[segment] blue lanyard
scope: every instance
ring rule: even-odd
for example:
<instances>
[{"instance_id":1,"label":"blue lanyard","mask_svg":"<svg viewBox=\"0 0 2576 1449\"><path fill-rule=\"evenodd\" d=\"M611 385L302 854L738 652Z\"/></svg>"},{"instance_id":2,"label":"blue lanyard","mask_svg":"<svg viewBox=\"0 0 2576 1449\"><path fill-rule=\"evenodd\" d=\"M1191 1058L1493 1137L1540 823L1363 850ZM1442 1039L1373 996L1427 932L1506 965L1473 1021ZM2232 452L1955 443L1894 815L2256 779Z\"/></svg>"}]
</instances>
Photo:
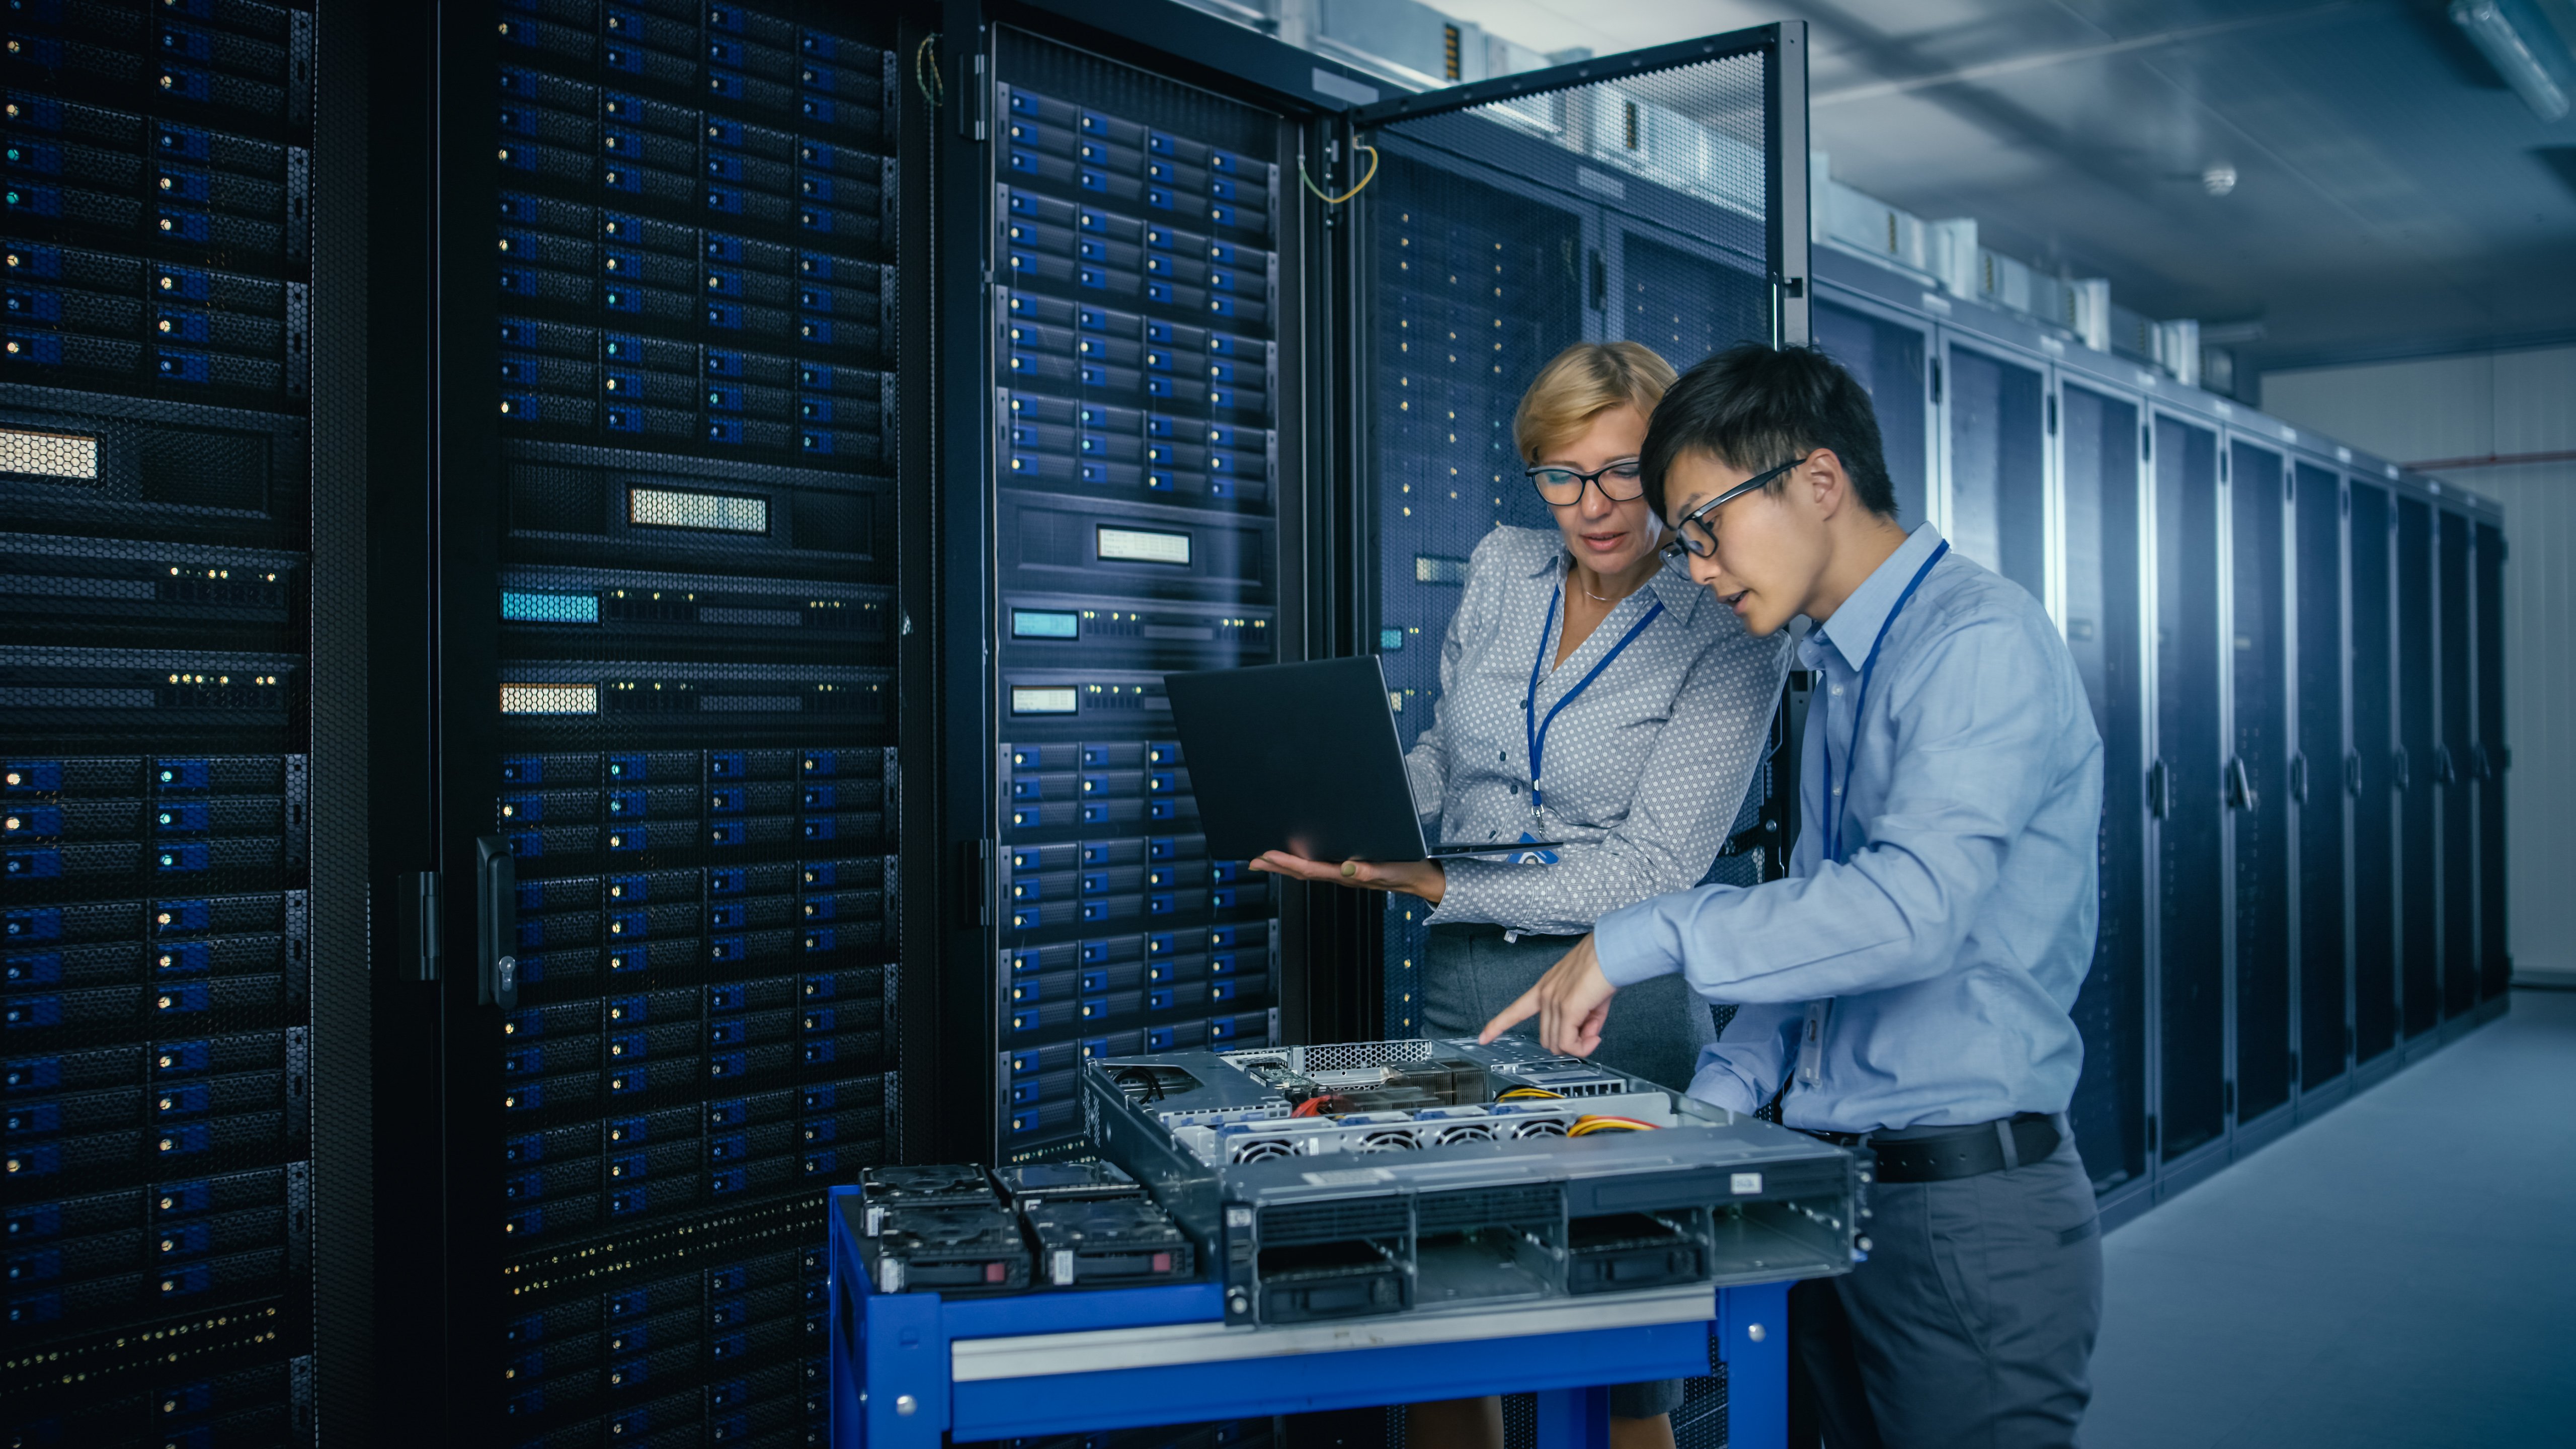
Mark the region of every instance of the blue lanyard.
<instances>
[{"instance_id":1,"label":"blue lanyard","mask_svg":"<svg viewBox=\"0 0 2576 1449\"><path fill-rule=\"evenodd\" d=\"M1555 717L1572 702L1664 611L1664 605L1657 601L1571 690L1563 695L1541 721L1535 711L1535 695L1556 621L1561 590L1551 591L1547 612L1524 703L1525 725L1531 780L1531 807L1534 818L1539 812L1542 800L1540 785L1542 760L1547 733Z\"/></svg>"},{"instance_id":2,"label":"blue lanyard","mask_svg":"<svg viewBox=\"0 0 2576 1449\"><path fill-rule=\"evenodd\" d=\"M1886 616L1861 669L1858 695L1855 705L1851 742L1847 765L1856 758L1865 707L1879 653L1888 631L1930 572L1948 550L1947 541L1939 544L1900 594ZM1824 860L1837 862L1842 808L1834 793L1834 777L1829 727L1823 732L1825 829Z\"/></svg>"}]
</instances>

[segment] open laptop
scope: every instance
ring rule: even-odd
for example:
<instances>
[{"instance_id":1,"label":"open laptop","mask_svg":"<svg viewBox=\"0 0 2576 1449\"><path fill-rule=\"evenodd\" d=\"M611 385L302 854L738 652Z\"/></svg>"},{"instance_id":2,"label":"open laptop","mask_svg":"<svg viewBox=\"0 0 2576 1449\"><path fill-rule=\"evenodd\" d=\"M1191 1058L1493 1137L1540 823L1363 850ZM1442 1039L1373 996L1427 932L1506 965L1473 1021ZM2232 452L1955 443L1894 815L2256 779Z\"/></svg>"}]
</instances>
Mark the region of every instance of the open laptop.
<instances>
[{"instance_id":1,"label":"open laptop","mask_svg":"<svg viewBox=\"0 0 2576 1449\"><path fill-rule=\"evenodd\" d=\"M1432 844L1423 835L1380 662L1374 655L1349 658L1165 675L1165 686L1212 858L1251 858L1274 848L1317 861L1365 860L1391 862L1506 854L1561 845L1559 841Z\"/></svg>"}]
</instances>

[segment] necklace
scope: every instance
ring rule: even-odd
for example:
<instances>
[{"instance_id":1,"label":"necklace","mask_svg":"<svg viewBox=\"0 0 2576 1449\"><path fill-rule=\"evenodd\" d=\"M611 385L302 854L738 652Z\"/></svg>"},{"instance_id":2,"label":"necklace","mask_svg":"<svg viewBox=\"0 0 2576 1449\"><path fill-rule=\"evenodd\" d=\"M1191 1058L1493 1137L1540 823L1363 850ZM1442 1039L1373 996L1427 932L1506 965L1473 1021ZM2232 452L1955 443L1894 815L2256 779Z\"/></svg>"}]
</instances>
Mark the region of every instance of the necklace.
<instances>
[{"instance_id":1,"label":"necklace","mask_svg":"<svg viewBox=\"0 0 2576 1449\"><path fill-rule=\"evenodd\" d=\"M1578 589L1592 600L1606 604L1614 604L1625 598L1626 594L1613 597L1606 597L1592 592L1581 580L1580 574L1569 559L1568 570L1568 577L1576 583Z\"/></svg>"}]
</instances>

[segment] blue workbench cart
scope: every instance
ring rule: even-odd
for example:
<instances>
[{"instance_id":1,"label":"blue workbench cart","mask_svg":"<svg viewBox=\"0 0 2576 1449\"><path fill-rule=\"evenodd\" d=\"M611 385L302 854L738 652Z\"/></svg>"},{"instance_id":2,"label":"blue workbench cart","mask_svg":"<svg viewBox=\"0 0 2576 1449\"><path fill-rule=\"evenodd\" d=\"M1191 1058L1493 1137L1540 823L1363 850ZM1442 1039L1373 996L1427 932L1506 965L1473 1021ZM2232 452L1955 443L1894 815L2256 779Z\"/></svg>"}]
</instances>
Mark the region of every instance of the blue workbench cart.
<instances>
[{"instance_id":1,"label":"blue workbench cart","mask_svg":"<svg viewBox=\"0 0 2576 1449\"><path fill-rule=\"evenodd\" d=\"M1225 1328L1217 1283L954 1299L927 1292L877 1293L848 1220L861 1188L835 1188L830 1206L831 1422L834 1449L936 1449L943 1433L960 1442L1362 1407L1500 1393L1536 1393L1541 1449L1606 1445L1608 1384L1708 1374L1713 1358L1728 1364L1730 1449L1778 1449L1786 1442L1786 1283L1668 1288L1481 1308L1250 1328Z\"/></svg>"}]
</instances>

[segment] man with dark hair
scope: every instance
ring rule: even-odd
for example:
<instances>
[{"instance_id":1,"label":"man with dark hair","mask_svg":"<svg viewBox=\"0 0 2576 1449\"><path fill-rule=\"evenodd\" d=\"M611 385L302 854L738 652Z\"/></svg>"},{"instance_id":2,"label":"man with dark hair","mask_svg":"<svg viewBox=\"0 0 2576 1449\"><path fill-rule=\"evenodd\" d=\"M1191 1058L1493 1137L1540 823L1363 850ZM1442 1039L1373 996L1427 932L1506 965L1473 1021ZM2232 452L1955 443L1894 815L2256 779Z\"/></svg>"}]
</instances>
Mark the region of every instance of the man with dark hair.
<instances>
[{"instance_id":1,"label":"man with dark hair","mask_svg":"<svg viewBox=\"0 0 2576 1449\"><path fill-rule=\"evenodd\" d=\"M1620 988L1678 971L1706 998L1739 1006L1719 1041L1703 1050L1693 1094L1746 1114L1775 1104L1783 1124L1877 1154L1860 1262L1848 1276L1799 1284L1790 1301L1794 1385L1833 1448L2069 1446L2089 1396L2087 1365L2100 1315L2101 1263L2093 1193L2065 1119L2083 1046L2069 1013L2094 951L2102 750L2072 658L2043 608L2019 587L1951 550L1930 526L1898 527L1870 400L1845 370L1812 349L1739 346L1682 375L1654 413L1641 458L1649 498L1673 526L1693 577L1763 635L1809 619L1800 657L1819 677L1802 744L1800 829L1787 879L1750 887L1706 886L1614 912L1485 1031L1487 1039L1535 1014L1550 1049L1588 1055Z\"/></svg>"}]
</instances>

